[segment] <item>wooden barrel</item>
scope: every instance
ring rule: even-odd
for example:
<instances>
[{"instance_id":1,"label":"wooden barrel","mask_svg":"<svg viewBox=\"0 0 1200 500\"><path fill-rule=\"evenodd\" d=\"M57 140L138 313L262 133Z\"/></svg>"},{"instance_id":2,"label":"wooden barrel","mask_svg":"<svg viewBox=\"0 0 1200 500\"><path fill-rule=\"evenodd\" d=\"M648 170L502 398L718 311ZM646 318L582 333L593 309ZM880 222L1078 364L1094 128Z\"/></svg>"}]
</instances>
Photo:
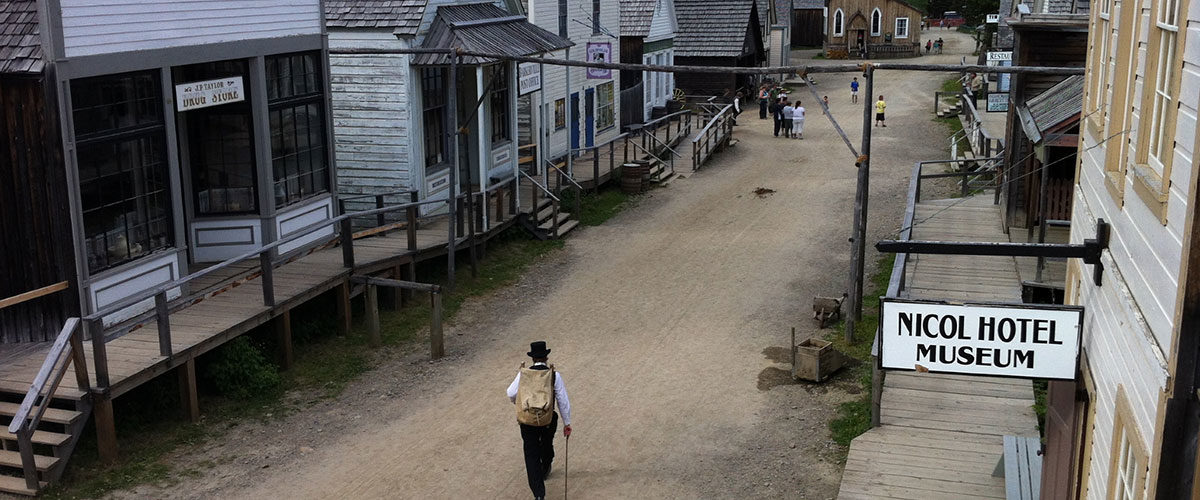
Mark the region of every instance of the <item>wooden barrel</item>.
<instances>
[{"instance_id":1,"label":"wooden barrel","mask_svg":"<svg viewBox=\"0 0 1200 500\"><path fill-rule=\"evenodd\" d=\"M644 161L637 161L633 162L622 164L621 187L622 191L628 194L639 194L643 192L648 188L650 171L649 163Z\"/></svg>"}]
</instances>

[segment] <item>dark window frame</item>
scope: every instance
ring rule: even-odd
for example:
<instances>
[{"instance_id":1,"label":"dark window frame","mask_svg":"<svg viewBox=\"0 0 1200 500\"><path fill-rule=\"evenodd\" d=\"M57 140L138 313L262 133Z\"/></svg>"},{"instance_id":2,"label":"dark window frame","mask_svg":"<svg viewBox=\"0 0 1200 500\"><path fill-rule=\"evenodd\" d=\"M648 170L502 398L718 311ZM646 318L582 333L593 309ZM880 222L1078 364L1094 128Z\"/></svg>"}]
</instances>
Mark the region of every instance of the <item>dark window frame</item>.
<instances>
[{"instance_id":1,"label":"dark window frame","mask_svg":"<svg viewBox=\"0 0 1200 500\"><path fill-rule=\"evenodd\" d=\"M331 188L328 131L326 127L326 114L323 59L318 51L300 52L274 55L265 57L273 181L273 195L277 209L293 205L329 192ZM305 128L301 136L299 125L302 115ZM297 62L301 71L297 76ZM289 152L287 139L291 139ZM285 61L287 69L284 73Z\"/></svg>"},{"instance_id":2,"label":"dark window frame","mask_svg":"<svg viewBox=\"0 0 1200 500\"><path fill-rule=\"evenodd\" d=\"M489 103L491 119L491 140L493 144L512 140L509 87L510 74L507 62L502 62L488 67L489 79L492 86L489 97Z\"/></svg>"},{"instance_id":3,"label":"dark window frame","mask_svg":"<svg viewBox=\"0 0 1200 500\"><path fill-rule=\"evenodd\" d=\"M422 119L424 139L424 163L427 168L436 166L447 162L445 125L447 120L447 100L445 94L448 77L448 70L444 67L421 67L420 71L422 110Z\"/></svg>"},{"instance_id":4,"label":"dark window frame","mask_svg":"<svg viewBox=\"0 0 1200 500\"><path fill-rule=\"evenodd\" d=\"M568 0L558 0L558 12L559 32L559 36L566 38L568 37Z\"/></svg>"},{"instance_id":5,"label":"dark window frame","mask_svg":"<svg viewBox=\"0 0 1200 500\"><path fill-rule=\"evenodd\" d=\"M190 191L193 212L198 217L216 217L259 213L259 180L256 150L258 141L253 129L253 99L258 97L251 94L250 85L244 85L242 101L183 112L179 119L187 125L181 129L180 140L187 141L189 152L187 162L191 182ZM174 70L175 82L180 83L211 80L232 77L242 77L244 83L249 81L249 64L244 58L178 67ZM221 133L227 131L227 124L213 125L196 123L220 117L237 116L244 119L246 147L240 151L247 157L239 159L233 157L238 151L228 148L230 136L219 137ZM249 164L249 185L232 185L229 179L238 177L238 164ZM235 194L238 189L249 189L249 196L244 199L246 206L231 208L232 200L239 197ZM216 151L204 165L201 160L212 152L200 143L215 138Z\"/></svg>"},{"instance_id":6,"label":"dark window frame","mask_svg":"<svg viewBox=\"0 0 1200 500\"><path fill-rule=\"evenodd\" d=\"M592 21L593 35L597 35L601 34L600 10L601 10L601 0L592 0Z\"/></svg>"},{"instance_id":7,"label":"dark window frame","mask_svg":"<svg viewBox=\"0 0 1200 500\"><path fill-rule=\"evenodd\" d=\"M72 122L75 132L76 160L88 271L94 274L174 246L174 206L166 150L166 133L160 72L154 70L72 80ZM99 232L95 232L97 219L108 219ZM113 96L125 97L114 101Z\"/></svg>"}]
</instances>

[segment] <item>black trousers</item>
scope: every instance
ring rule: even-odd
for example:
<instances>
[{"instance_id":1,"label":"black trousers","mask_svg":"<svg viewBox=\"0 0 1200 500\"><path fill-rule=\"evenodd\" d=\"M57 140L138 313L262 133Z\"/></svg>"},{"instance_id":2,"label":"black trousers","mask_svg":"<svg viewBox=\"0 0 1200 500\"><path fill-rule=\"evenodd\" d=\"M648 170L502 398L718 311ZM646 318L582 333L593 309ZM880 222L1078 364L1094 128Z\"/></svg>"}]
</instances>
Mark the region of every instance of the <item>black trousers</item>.
<instances>
[{"instance_id":1,"label":"black trousers","mask_svg":"<svg viewBox=\"0 0 1200 500\"><path fill-rule=\"evenodd\" d=\"M781 119L777 114L774 118L774 136L779 136L780 131L782 123Z\"/></svg>"},{"instance_id":2,"label":"black trousers","mask_svg":"<svg viewBox=\"0 0 1200 500\"><path fill-rule=\"evenodd\" d=\"M760 99L759 103L760 107L759 113L760 115L760 119L766 119L768 114L768 99Z\"/></svg>"},{"instance_id":3,"label":"black trousers","mask_svg":"<svg viewBox=\"0 0 1200 500\"><path fill-rule=\"evenodd\" d=\"M553 439L557 429L558 415L554 412L550 425L539 427L519 424L523 443L523 447L528 483L534 497L545 497L544 477L549 470L554 456Z\"/></svg>"}]
</instances>

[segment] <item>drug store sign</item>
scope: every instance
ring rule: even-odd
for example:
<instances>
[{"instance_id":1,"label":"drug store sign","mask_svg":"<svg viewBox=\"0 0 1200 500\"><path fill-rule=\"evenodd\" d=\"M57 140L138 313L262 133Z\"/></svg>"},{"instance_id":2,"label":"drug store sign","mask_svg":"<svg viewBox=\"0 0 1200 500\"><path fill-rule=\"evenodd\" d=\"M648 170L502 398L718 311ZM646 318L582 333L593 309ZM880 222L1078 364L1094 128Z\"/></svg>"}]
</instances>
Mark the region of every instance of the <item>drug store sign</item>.
<instances>
[{"instance_id":1,"label":"drug store sign","mask_svg":"<svg viewBox=\"0 0 1200 500\"><path fill-rule=\"evenodd\" d=\"M177 111L185 111L210 107L230 103L243 101L245 97L243 77L239 76L221 79L193 82L176 85L175 90Z\"/></svg>"},{"instance_id":2,"label":"drug store sign","mask_svg":"<svg viewBox=\"0 0 1200 500\"><path fill-rule=\"evenodd\" d=\"M882 305L881 328L879 342L882 368L964 374L1071 380L1076 376L1083 311L1080 307L1023 305L953 304L885 299Z\"/></svg>"}]
</instances>

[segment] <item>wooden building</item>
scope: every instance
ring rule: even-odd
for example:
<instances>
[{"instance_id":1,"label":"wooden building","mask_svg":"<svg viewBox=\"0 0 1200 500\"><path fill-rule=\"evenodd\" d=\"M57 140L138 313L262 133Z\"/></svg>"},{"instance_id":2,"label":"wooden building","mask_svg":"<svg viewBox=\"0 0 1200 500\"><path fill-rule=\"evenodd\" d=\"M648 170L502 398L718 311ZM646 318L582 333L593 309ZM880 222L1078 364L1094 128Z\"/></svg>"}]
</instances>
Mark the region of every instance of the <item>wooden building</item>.
<instances>
[{"instance_id":1,"label":"wooden building","mask_svg":"<svg viewBox=\"0 0 1200 500\"><path fill-rule=\"evenodd\" d=\"M758 67L767 61L760 5L756 0L675 0L679 29L675 41L675 58L677 63L683 65L739 67ZM677 73L676 86L690 96L726 95L740 89L753 95L754 79L747 75L722 75L687 73Z\"/></svg>"},{"instance_id":2,"label":"wooden building","mask_svg":"<svg viewBox=\"0 0 1200 500\"><path fill-rule=\"evenodd\" d=\"M922 10L903 0L828 0L829 22L825 44L828 55L832 58L847 57L858 57L865 52L867 58L910 57L922 55L920 26L923 15Z\"/></svg>"},{"instance_id":3,"label":"wooden building","mask_svg":"<svg viewBox=\"0 0 1200 500\"><path fill-rule=\"evenodd\" d=\"M1062 180L1074 178L1073 162L1069 160L1044 158L1039 161L1038 154L1045 154L1047 150L1040 148L1022 126L1022 118L1019 113L1026 103L1045 93L1064 80L1065 76L1020 74L1011 76L1008 98L1009 102L1005 142L1006 146L1001 171L1003 179L1001 198L1006 227L1027 228L1040 223L1037 212L1039 206L1038 197L1041 192L1040 162L1049 159L1048 179L1060 188L1048 190L1048 206L1071 206L1071 190L1061 186ZM1052 6L1048 0L1045 9L1053 9L1050 13L1027 14L1017 13L1007 18L1006 22L1013 34L1013 65L1034 66L1082 67L1085 63L1087 40L1087 14L1078 10L1087 8L1084 2L1054 2Z\"/></svg>"},{"instance_id":4,"label":"wooden building","mask_svg":"<svg viewBox=\"0 0 1200 500\"><path fill-rule=\"evenodd\" d=\"M1032 235L1035 226L1050 221L1066 221L1070 219L1078 137L1082 102L1083 76L1072 76L1038 95L1016 106L1014 111L1020 130L1014 132L1014 137L1020 144L1016 147L1029 152L1010 173L1013 184L1009 189L1009 194L1020 190L1022 201L1029 205L1023 209L1029 223L1020 227L1027 227Z\"/></svg>"},{"instance_id":5,"label":"wooden building","mask_svg":"<svg viewBox=\"0 0 1200 500\"><path fill-rule=\"evenodd\" d=\"M671 65L674 61L674 41L677 25L673 0L621 0L620 45L620 59L621 63ZM620 74L621 96L621 127L643 123L654 115L656 111L661 115L672 98L674 87L674 73L622 70Z\"/></svg>"},{"instance_id":6,"label":"wooden building","mask_svg":"<svg viewBox=\"0 0 1200 500\"><path fill-rule=\"evenodd\" d=\"M0 215L0 300L0 343L35 342L53 339L67 317L78 315L80 308L78 283L72 241L67 183L62 161L62 145L54 90L54 76L45 65L36 0L0 1Z\"/></svg>"},{"instance_id":7,"label":"wooden building","mask_svg":"<svg viewBox=\"0 0 1200 500\"><path fill-rule=\"evenodd\" d=\"M1099 282L1094 279L1094 267L1073 259L1068 264L1066 303L1085 306L1081 366L1076 381L1050 384L1042 498L1144 498L1177 499L1198 498L1197 437L1200 432L1199 324L1200 312L1200 162L1194 161L1200 148L1200 91L1200 0L1165 2L1150 0L1103 0L1089 5L1086 72L1070 234L1073 244L1096 236L1096 223L1102 219L1112 228L1108 248L1102 254L1103 273ZM1011 23L1020 37L1021 23Z\"/></svg>"},{"instance_id":8,"label":"wooden building","mask_svg":"<svg viewBox=\"0 0 1200 500\"><path fill-rule=\"evenodd\" d=\"M447 199L452 191L448 175L455 162L447 135L450 123L462 123L467 132L459 144L457 193L485 190L515 178L518 153L516 136L518 84L516 63L490 61L472 57L461 58L457 71L458 88L454 95L457 117L448 115L449 57L435 54L340 54L330 56L336 150L339 172L339 191L345 194L375 194L414 190L422 200ZM536 55L567 47L572 43L534 25L495 3L462 3L415 0L410 1L342 0L325 2L330 45L337 50L374 49L391 50L417 47L500 52L517 56ZM369 197L348 208L367 208L375 202ZM483 213L485 226L490 214Z\"/></svg>"},{"instance_id":9,"label":"wooden building","mask_svg":"<svg viewBox=\"0 0 1200 500\"><path fill-rule=\"evenodd\" d=\"M61 0L53 12L29 12L38 2L5 2L6 26L4 113L12 117L24 109L23 120L6 121L8 152L18 160L4 165L9 174L38 182L37 190L2 197L3 203L26 204L25 210L4 211L5 224L21 225L5 238L17 246L17 235L39 230L45 234L23 237L26 247L3 253L17 260L5 263L4 297L67 281L67 291L40 301L57 312L42 314L46 321L0 339L41 339L61 314L91 313L152 287L172 281L206 264L237 255L334 215L332 158L329 147L324 45L319 2L270 1L255 5L223 0L196 5L96 11L87 1ZM152 307L149 301L120 310L105 319L110 325ZM303 250L308 240L280 248L282 255ZM207 15L217 11L235 13L236 17ZM31 220L6 220L22 212ZM32 31L18 37L10 28ZM195 35L178 36L182 28Z\"/></svg>"},{"instance_id":10,"label":"wooden building","mask_svg":"<svg viewBox=\"0 0 1200 500\"><path fill-rule=\"evenodd\" d=\"M820 47L824 45L828 27L827 20L826 0L791 0L792 6L790 15L791 19L791 47Z\"/></svg>"}]
</instances>

